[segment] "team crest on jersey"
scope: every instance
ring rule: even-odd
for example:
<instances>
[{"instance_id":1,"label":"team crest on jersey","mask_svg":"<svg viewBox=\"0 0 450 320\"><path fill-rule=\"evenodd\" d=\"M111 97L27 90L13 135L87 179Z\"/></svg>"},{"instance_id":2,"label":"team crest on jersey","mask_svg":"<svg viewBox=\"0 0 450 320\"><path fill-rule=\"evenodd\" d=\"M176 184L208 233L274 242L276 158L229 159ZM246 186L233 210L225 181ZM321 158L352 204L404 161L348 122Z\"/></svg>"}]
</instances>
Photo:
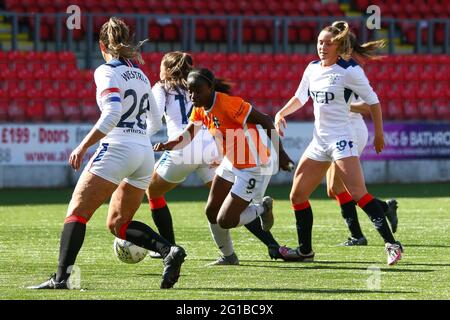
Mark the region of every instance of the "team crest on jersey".
<instances>
[{"instance_id":1,"label":"team crest on jersey","mask_svg":"<svg viewBox=\"0 0 450 320\"><path fill-rule=\"evenodd\" d=\"M215 116L213 117L213 121L215 128L219 128L220 127L220 123L218 118Z\"/></svg>"},{"instance_id":2,"label":"team crest on jersey","mask_svg":"<svg viewBox=\"0 0 450 320\"><path fill-rule=\"evenodd\" d=\"M329 75L329 79L328 77L329 83L331 85L335 85L339 79L340 77L340 75L338 74L333 74Z\"/></svg>"}]
</instances>

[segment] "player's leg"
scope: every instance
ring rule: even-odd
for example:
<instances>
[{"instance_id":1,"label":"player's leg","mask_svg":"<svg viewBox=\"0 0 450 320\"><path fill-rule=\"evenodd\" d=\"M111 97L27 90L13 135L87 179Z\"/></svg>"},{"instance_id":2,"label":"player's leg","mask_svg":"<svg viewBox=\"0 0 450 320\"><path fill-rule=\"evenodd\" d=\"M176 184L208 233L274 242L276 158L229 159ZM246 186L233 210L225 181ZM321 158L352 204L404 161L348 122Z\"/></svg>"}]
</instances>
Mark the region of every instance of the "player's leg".
<instances>
[{"instance_id":1,"label":"player's leg","mask_svg":"<svg viewBox=\"0 0 450 320\"><path fill-rule=\"evenodd\" d=\"M353 156L337 160L336 161L336 169L338 174L344 183L351 196L366 213L373 223L376 229L384 240L388 254L388 264L393 264L400 260L402 248L400 244L396 242L394 237L388 225L382 208L377 200L371 195L367 191L364 178L361 167L360 162L358 157Z\"/></svg>"},{"instance_id":2,"label":"player's leg","mask_svg":"<svg viewBox=\"0 0 450 320\"><path fill-rule=\"evenodd\" d=\"M232 187L233 183L217 175L216 175L212 182L208 183L210 186L210 191L206 207L206 212L212 237L222 255L219 259L208 265L236 265L240 263L234 251L233 244L229 230L222 228L217 222L217 215L220 209L221 204L227 196Z\"/></svg>"},{"instance_id":3,"label":"player's leg","mask_svg":"<svg viewBox=\"0 0 450 320\"><path fill-rule=\"evenodd\" d=\"M152 180L146 192L148 198L153 220L155 224L158 229L160 235L170 242L170 243L175 244L175 238L172 219L171 214L169 208L165 199L165 194L176 187L179 183L172 183L165 180L155 171L152 176Z\"/></svg>"},{"instance_id":4,"label":"player's leg","mask_svg":"<svg viewBox=\"0 0 450 320\"><path fill-rule=\"evenodd\" d=\"M290 194L290 200L295 214L299 248L297 250L298 256L298 260L303 261L311 261L314 257L314 253L312 249L312 237L313 215L309 200L311 193L315 190L322 180L325 175L327 170L330 165L330 162L313 160L305 156L303 156L296 170ZM283 255L289 255L289 252L282 252Z\"/></svg>"},{"instance_id":5,"label":"player's leg","mask_svg":"<svg viewBox=\"0 0 450 320\"><path fill-rule=\"evenodd\" d=\"M341 213L350 231L351 235L349 239L342 244L346 246L363 245L367 245L367 241L362 232L358 219L356 208L356 204L346 189L341 179L337 176L334 163L333 162L327 172L327 193L329 197L336 198L339 204L341 209Z\"/></svg>"},{"instance_id":6,"label":"player's leg","mask_svg":"<svg viewBox=\"0 0 450 320\"><path fill-rule=\"evenodd\" d=\"M139 246L159 253L163 256L165 267L161 284L161 288L170 288L177 282L182 264L186 255L183 248L176 246L172 246L172 244L155 232L151 227L140 221L132 220L144 197L145 189L137 187L123 181L112 195L108 212L107 226L115 236L133 243Z\"/></svg>"},{"instance_id":7,"label":"player's leg","mask_svg":"<svg viewBox=\"0 0 450 320\"><path fill-rule=\"evenodd\" d=\"M86 170L84 170L79 179L73 193L68 208L60 240L60 246L57 273L48 280L40 285L28 287L31 289L68 289L67 281L70 275L72 266L73 266L84 241L86 229L86 224L98 207L104 203L111 195L117 187L116 184L95 175Z\"/></svg>"}]
</instances>

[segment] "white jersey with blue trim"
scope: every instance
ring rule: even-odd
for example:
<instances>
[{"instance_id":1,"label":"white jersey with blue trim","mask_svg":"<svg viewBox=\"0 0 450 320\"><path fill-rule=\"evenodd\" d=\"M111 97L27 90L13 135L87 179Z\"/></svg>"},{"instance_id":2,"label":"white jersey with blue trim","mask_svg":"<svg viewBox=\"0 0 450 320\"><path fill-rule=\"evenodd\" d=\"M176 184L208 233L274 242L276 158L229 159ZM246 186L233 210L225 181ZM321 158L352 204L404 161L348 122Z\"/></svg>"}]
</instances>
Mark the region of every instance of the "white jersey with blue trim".
<instances>
[{"instance_id":1,"label":"white jersey with blue trim","mask_svg":"<svg viewBox=\"0 0 450 320\"><path fill-rule=\"evenodd\" d=\"M169 140L174 140L183 132L189 123L189 118L193 109L193 105L186 90L173 90L166 91L161 82L158 82L153 86L152 90L156 100L156 103L165 117L168 135ZM197 133L192 142L195 144L202 144L204 147L215 141L214 139L207 129L207 128L203 126L201 132Z\"/></svg>"},{"instance_id":2,"label":"white jersey with blue trim","mask_svg":"<svg viewBox=\"0 0 450 320\"><path fill-rule=\"evenodd\" d=\"M135 143L148 146L151 146L150 136L161 128L162 120L162 115L156 105L156 102L152 92L150 82L146 75L134 64L128 59L114 59L96 68L94 75L96 86L96 95L97 103L102 113L100 118L96 125L96 128L108 135L102 139L102 143Z\"/></svg>"},{"instance_id":3,"label":"white jersey with blue trim","mask_svg":"<svg viewBox=\"0 0 450 320\"><path fill-rule=\"evenodd\" d=\"M325 67L321 66L320 61L314 61L309 64L304 72L303 77L295 95L300 101L303 106L311 96L314 106L315 125L314 136L325 141L331 140L338 136L344 136L350 134L350 105L354 96L357 95L369 105L375 104L379 102L377 95L373 90L362 68L351 58L348 62L340 58L335 64Z\"/></svg>"}]
</instances>

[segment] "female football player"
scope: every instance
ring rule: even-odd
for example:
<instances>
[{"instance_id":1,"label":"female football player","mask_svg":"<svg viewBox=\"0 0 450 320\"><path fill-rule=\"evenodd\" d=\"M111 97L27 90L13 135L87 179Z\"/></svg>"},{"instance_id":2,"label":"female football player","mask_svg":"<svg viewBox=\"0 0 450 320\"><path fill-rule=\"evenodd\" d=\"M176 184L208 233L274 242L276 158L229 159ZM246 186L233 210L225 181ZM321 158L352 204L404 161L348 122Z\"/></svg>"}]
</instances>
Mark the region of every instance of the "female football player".
<instances>
[{"instance_id":1,"label":"female football player","mask_svg":"<svg viewBox=\"0 0 450 320\"><path fill-rule=\"evenodd\" d=\"M354 140L349 118L351 98L354 94L359 95L369 106L375 129L374 147L377 153L381 152L384 146L382 116L379 101L362 69L352 57L355 53L362 57L370 56L374 50L382 45L383 41L378 41L362 44L352 43L348 23L342 22L338 25L324 27L318 36L317 49L320 60L311 62L306 69L296 94L276 115L275 124L278 131L282 134L282 125L286 125L285 117L302 107L311 95L314 102L315 127L312 141L305 151L296 170L290 196L291 203L295 212L299 247L293 252L285 253L296 255L299 261L313 261L314 255L311 242L313 219L312 210L308 199L326 174L331 162L335 162L335 169L352 198L368 214L384 241L389 265L393 265L401 259L403 249L400 243L395 240L388 226L382 209L377 200L367 192L358 155L358 146Z\"/></svg>"},{"instance_id":2,"label":"female football player","mask_svg":"<svg viewBox=\"0 0 450 320\"><path fill-rule=\"evenodd\" d=\"M202 129L189 145L179 150L166 150L157 163L147 192L153 219L161 235L171 243L175 243L175 239L170 211L165 200L164 195L184 181L194 171L210 189L218 165L221 160L214 139L204 126ZM160 71L160 80L152 89L157 104L164 116L166 121L169 140L174 139L180 135L188 125L188 120L193 107L187 89L186 79L193 66L193 60L190 54L177 51L165 54L161 62ZM209 224L212 236L223 255L213 263L218 265L239 264L238 259L234 251L232 241L228 230L222 228L217 224ZM261 224L256 221L244 225L263 242L267 245L270 257L275 259L283 257L279 254L279 245L270 232L261 229ZM160 254L150 254L157 258Z\"/></svg>"},{"instance_id":3,"label":"female football player","mask_svg":"<svg viewBox=\"0 0 450 320\"><path fill-rule=\"evenodd\" d=\"M154 151L160 151L181 149L191 141L201 129L205 125L220 147L223 157L213 180L206 208L206 215L213 229L217 223L221 229L228 229L247 224L260 217L263 231L269 231L273 224L272 199L264 194L272 174L271 167L271 157L268 147L264 144L256 127L258 123L267 131L269 139L277 137L272 137L274 127L272 122L268 116L261 113L240 97L233 97L226 94L230 88L229 84L219 80L207 69L194 69L188 74L187 83L190 97L194 107L190 117L190 122L179 136L165 143L155 144ZM278 152L280 168L287 171L292 163L280 143Z\"/></svg>"},{"instance_id":4,"label":"female football player","mask_svg":"<svg viewBox=\"0 0 450 320\"><path fill-rule=\"evenodd\" d=\"M97 102L101 110L101 117L80 144L70 155L69 162L73 169L78 170L87 149L100 141L100 146L85 168L75 188L68 209L61 237L58 270L47 282L29 288L36 289L68 289L70 272L85 238L86 224L98 207L111 196L108 210L107 225L113 235L147 249L159 252L164 258L164 269L161 288L170 288L177 282L182 264L186 255L181 247L173 246L144 223L132 220L143 199L146 190L150 182L154 164L154 159L149 136L161 127L161 115L158 111L148 78L131 60L135 59L143 64L139 49L140 45L133 45L129 33L129 28L122 20L112 17L100 29L99 44L102 55L106 63L97 68L94 75L97 88Z\"/></svg>"}]
</instances>

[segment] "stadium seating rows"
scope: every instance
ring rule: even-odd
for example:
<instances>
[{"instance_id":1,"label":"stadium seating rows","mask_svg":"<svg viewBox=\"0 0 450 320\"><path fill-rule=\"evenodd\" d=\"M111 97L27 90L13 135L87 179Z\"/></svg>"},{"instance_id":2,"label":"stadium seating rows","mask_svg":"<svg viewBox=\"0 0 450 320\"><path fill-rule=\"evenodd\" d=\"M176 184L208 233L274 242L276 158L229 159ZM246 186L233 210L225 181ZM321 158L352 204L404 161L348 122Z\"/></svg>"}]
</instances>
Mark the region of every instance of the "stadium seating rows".
<instances>
[{"instance_id":1,"label":"stadium seating rows","mask_svg":"<svg viewBox=\"0 0 450 320\"><path fill-rule=\"evenodd\" d=\"M0 52L0 121L22 122L27 121L48 121L52 122L67 121L94 121L98 118L99 112L95 100L95 85L93 79L93 70L79 70L76 66L76 58L72 52ZM365 67L366 72L381 101L384 118L390 120L450 120L450 57L446 55L394 55L379 61L372 62ZM202 52L193 54L195 64L213 70L217 77L229 79L234 83L233 94L244 97L260 110L273 116L295 93L303 72L309 62L317 58L312 55L211 53ZM154 84L158 79L160 63L163 53L156 52L143 55L146 64L141 67ZM294 120L313 120L313 109L310 100L307 105L293 115Z\"/></svg>"},{"instance_id":2,"label":"stadium seating rows","mask_svg":"<svg viewBox=\"0 0 450 320\"><path fill-rule=\"evenodd\" d=\"M5 9L9 11L35 13L33 12L48 13L65 12L68 5L77 4L83 12L103 13L108 12L135 13L176 14L229 15L262 16L332 16L337 17L345 15L338 3L323 3L319 0L286 0L282 1L270 0L263 2L258 1L184 0L138 0L133 2L122 0L89 1L75 0L24 0L20 1L10 0L4 0ZM351 2L354 8L364 13L369 5L374 4L379 6L384 17L427 19L434 18L447 18L450 14L450 2L443 0L432 0L425 3L421 0L403 0L393 3L386 0L382 1L356 0ZM181 20L168 20L163 18L150 21L148 27L150 40L158 41L179 41L181 37ZM225 42L227 37L225 20L199 20L196 25L195 37L198 42ZM257 21L252 22L246 21L243 26L243 41L254 43L270 43L273 39L273 26L271 22ZM314 41L318 26L315 22L293 22L288 29L288 38L291 43L310 43ZM40 35L41 40L55 39L56 31L56 20L52 17L43 17L41 22ZM397 26L406 42L414 44L417 36L415 23L403 23ZM433 32L433 41L438 44L443 44L445 35L444 25L440 23L435 25ZM421 22L421 36L423 43L428 40L428 26L425 22ZM106 17L99 16L94 18L94 30L99 30L102 24L106 21ZM85 27L80 30L74 30L73 36L75 40L81 39L84 34ZM34 17L22 21L34 28ZM126 19L128 24L134 27L136 23L135 19ZM82 15L82 26L86 26L86 18ZM62 36L65 37L66 28L61 28ZM356 32L360 29L357 23L353 26Z\"/></svg>"}]
</instances>

